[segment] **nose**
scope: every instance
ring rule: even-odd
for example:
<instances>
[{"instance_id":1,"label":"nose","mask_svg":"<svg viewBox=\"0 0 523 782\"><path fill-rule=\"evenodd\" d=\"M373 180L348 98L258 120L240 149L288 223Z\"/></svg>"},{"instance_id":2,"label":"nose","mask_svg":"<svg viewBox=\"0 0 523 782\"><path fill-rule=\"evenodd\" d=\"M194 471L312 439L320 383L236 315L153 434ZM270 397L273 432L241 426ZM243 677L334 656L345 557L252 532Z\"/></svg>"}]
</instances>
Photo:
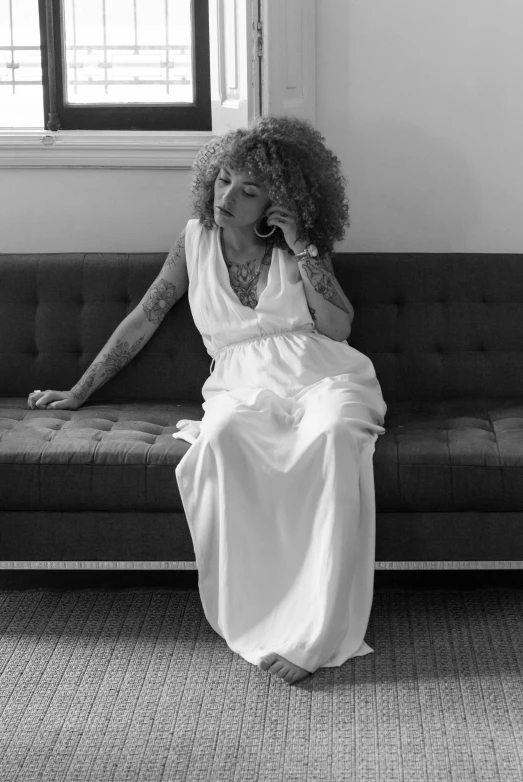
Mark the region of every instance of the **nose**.
<instances>
[{"instance_id":1,"label":"nose","mask_svg":"<svg viewBox=\"0 0 523 782\"><path fill-rule=\"evenodd\" d=\"M224 204L231 205L229 204L234 204L235 198L234 184L231 181L228 185L223 188L223 198Z\"/></svg>"}]
</instances>

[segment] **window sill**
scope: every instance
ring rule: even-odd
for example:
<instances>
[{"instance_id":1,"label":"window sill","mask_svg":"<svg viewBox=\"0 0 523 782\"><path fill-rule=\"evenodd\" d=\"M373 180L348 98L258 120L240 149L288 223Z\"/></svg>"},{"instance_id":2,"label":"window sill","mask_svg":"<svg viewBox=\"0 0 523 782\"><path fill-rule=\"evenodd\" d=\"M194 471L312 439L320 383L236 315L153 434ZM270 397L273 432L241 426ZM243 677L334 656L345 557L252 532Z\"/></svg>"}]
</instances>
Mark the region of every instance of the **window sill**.
<instances>
[{"instance_id":1,"label":"window sill","mask_svg":"<svg viewBox=\"0 0 523 782\"><path fill-rule=\"evenodd\" d=\"M121 169L125 168L166 169L190 169L198 151L214 135L212 131L179 132L119 131L53 131L34 129L2 129L0 133L0 168L98 168Z\"/></svg>"}]
</instances>

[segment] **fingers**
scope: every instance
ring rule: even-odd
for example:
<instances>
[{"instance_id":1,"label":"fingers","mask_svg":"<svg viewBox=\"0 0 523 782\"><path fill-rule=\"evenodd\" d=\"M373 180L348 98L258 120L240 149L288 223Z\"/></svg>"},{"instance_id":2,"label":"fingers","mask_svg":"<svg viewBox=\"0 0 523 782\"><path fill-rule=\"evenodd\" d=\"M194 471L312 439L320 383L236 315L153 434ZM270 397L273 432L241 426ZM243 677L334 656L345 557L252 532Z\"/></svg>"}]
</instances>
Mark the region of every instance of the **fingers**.
<instances>
[{"instance_id":1,"label":"fingers","mask_svg":"<svg viewBox=\"0 0 523 782\"><path fill-rule=\"evenodd\" d=\"M286 216L291 217L293 214L291 210L279 205L271 205L266 211L267 215L279 213Z\"/></svg>"},{"instance_id":2,"label":"fingers","mask_svg":"<svg viewBox=\"0 0 523 782\"><path fill-rule=\"evenodd\" d=\"M277 218L283 220L291 220L295 219L293 214L291 211L281 207L277 207L273 206L267 210L266 215L268 219Z\"/></svg>"},{"instance_id":3,"label":"fingers","mask_svg":"<svg viewBox=\"0 0 523 782\"><path fill-rule=\"evenodd\" d=\"M28 406L32 409L39 409L49 407L50 403L53 398L53 392L49 391L45 391L35 390L29 394L28 399Z\"/></svg>"},{"instance_id":4,"label":"fingers","mask_svg":"<svg viewBox=\"0 0 523 782\"><path fill-rule=\"evenodd\" d=\"M43 392L39 390L35 390L28 395L28 400L27 404L30 409L34 409L36 405L36 401L40 399Z\"/></svg>"},{"instance_id":5,"label":"fingers","mask_svg":"<svg viewBox=\"0 0 523 782\"><path fill-rule=\"evenodd\" d=\"M43 391L39 390L35 390L29 394L27 404L30 409L76 409L77 405L72 395L67 392L63 392L50 390Z\"/></svg>"}]
</instances>

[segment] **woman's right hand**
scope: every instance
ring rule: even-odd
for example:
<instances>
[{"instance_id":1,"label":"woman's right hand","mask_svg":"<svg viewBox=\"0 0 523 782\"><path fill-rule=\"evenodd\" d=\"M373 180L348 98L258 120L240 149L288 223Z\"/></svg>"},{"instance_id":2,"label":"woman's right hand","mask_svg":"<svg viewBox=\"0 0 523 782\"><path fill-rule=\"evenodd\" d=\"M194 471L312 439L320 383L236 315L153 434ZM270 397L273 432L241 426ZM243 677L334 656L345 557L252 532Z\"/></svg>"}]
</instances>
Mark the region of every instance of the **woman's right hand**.
<instances>
[{"instance_id":1,"label":"woman's right hand","mask_svg":"<svg viewBox=\"0 0 523 782\"><path fill-rule=\"evenodd\" d=\"M28 407L31 409L69 409L74 410L81 406L81 401L75 397L71 391L39 390L35 390L28 395Z\"/></svg>"}]
</instances>

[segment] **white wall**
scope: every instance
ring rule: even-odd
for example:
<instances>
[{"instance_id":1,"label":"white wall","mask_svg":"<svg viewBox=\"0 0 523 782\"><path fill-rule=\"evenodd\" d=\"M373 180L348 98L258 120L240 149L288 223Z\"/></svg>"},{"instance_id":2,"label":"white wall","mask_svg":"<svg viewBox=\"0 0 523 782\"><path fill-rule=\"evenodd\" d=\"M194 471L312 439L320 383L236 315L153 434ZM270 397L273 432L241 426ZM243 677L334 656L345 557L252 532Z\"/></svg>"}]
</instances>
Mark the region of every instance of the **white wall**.
<instances>
[{"instance_id":1,"label":"white wall","mask_svg":"<svg viewBox=\"0 0 523 782\"><path fill-rule=\"evenodd\" d=\"M523 71L523 4L518 0L323 0L317 0L317 125L341 160L349 183L351 226L338 249L349 251L523 252L523 94L520 82Z\"/></svg>"},{"instance_id":2,"label":"white wall","mask_svg":"<svg viewBox=\"0 0 523 782\"><path fill-rule=\"evenodd\" d=\"M168 251L191 215L190 189L191 171L181 169L162 170L147 169L2 169L0 173L0 252L133 252L144 251L159 252Z\"/></svg>"},{"instance_id":3,"label":"white wall","mask_svg":"<svg viewBox=\"0 0 523 782\"><path fill-rule=\"evenodd\" d=\"M341 160L349 183L351 226L338 249L350 251L523 252L523 95L521 91L523 4L517 0L317 0L317 125ZM101 170L97 169L5 170L0 170L0 252L135 251L167 251L190 215L190 170Z\"/></svg>"}]
</instances>

